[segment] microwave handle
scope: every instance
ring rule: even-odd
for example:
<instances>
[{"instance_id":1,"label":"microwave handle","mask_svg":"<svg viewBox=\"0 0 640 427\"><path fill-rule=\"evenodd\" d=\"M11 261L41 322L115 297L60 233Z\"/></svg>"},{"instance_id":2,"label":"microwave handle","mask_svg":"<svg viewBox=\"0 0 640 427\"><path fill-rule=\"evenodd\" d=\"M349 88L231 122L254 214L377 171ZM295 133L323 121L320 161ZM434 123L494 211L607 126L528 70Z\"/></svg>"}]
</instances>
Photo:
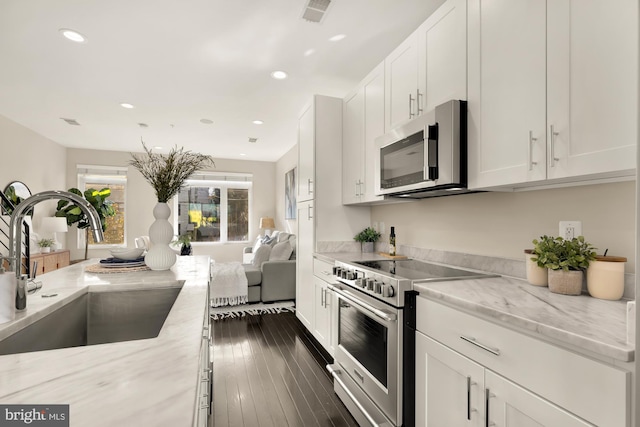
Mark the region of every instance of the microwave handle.
<instances>
[{"instance_id":1,"label":"microwave handle","mask_svg":"<svg viewBox=\"0 0 640 427\"><path fill-rule=\"evenodd\" d=\"M439 131L438 122L433 125L428 125L425 134L427 137L425 147L424 160L423 179L426 181L434 181L438 179L438 135Z\"/></svg>"}]
</instances>

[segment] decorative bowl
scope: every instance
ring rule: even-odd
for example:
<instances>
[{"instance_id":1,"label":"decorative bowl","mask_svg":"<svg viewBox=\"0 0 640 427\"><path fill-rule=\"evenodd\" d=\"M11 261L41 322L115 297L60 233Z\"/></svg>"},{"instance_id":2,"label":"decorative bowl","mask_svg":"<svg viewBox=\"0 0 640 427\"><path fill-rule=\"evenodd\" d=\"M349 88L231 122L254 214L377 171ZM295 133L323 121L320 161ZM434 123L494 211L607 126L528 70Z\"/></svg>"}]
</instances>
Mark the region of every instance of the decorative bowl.
<instances>
[{"instance_id":1,"label":"decorative bowl","mask_svg":"<svg viewBox=\"0 0 640 427\"><path fill-rule=\"evenodd\" d=\"M110 252L113 257L118 259L127 260L133 260L139 258L143 253L145 249L143 248L119 248L117 249L112 249Z\"/></svg>"}]
</instances>

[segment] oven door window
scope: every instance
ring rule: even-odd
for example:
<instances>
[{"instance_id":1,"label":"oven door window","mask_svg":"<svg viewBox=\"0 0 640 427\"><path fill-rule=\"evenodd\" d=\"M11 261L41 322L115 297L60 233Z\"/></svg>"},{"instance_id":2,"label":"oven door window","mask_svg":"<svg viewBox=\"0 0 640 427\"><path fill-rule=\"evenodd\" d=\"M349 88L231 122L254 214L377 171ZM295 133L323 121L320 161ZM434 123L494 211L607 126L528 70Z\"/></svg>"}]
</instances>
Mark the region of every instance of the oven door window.
<instances>
[{"instance_id":1,"label":"oven door window","mask_svg":"<svg viewBox=\"0 0 640 427\"><path fill-rule=\"evenodd\" d=\"M385 387L387 387L388 345L388 331L386 327L345 301L340 300L339 307L339 318L338 343L374 377Z\"/></svg>"},{"instance_id":2,"label":"oven door window","mask_svg":"<svg viewBox=\"0 0 640 427\"><path fill-rule=\"evenodd\" d=\"M380 149L380 168L381 188L392 188L421 182L425 180L424 172L425 168L425 152L424 131L420 131L408 137L388 145Z\"/></svg>"}]
</instances>

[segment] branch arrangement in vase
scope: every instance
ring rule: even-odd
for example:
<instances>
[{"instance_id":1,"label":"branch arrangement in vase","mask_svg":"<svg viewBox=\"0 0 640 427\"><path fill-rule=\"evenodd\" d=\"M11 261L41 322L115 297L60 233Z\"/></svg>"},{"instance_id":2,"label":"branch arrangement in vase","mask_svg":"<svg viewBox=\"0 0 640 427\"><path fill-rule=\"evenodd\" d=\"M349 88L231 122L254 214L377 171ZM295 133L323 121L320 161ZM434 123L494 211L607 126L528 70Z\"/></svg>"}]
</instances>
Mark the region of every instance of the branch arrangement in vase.
<instances>
[{"instance_id":1,"label":"branch arrangement in vase","mask_svg":"<svg viewBox=\"0 0 640 427\"><path fill-rule=\"evenodd\" d=\"M173 147L167 155L154 153L142 142L146 154L131 154L132 158L130 165L136 168L151 185L154 189L157 197L158 202L163 203L167 202L180 191L186 180L196 171L210 165L215 166L212 156L186 151L182 148Z\"/></svg>"}]
</instances>

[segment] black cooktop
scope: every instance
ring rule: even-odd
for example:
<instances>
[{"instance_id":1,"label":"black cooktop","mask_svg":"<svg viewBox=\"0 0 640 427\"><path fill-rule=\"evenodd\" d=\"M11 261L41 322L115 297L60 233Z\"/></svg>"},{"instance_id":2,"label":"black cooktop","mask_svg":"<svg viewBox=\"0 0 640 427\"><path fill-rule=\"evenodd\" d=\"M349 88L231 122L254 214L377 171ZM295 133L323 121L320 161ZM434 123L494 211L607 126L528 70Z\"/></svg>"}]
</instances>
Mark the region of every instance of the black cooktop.
<instances>
[{"instance_id":1,"label":"black cooktop","mask_svg":"<svg viewBox=\"0 0 640 427\"><path fill-rule=\"evenodd\" d=\"M460 279L466 279L478 277L488 277L493 275L474 272L448 267L411 259L403 260L383 260L355 262L357 264L376 270L380 272L415 281L436 281Z\"/></svg>"}]
</instances>

